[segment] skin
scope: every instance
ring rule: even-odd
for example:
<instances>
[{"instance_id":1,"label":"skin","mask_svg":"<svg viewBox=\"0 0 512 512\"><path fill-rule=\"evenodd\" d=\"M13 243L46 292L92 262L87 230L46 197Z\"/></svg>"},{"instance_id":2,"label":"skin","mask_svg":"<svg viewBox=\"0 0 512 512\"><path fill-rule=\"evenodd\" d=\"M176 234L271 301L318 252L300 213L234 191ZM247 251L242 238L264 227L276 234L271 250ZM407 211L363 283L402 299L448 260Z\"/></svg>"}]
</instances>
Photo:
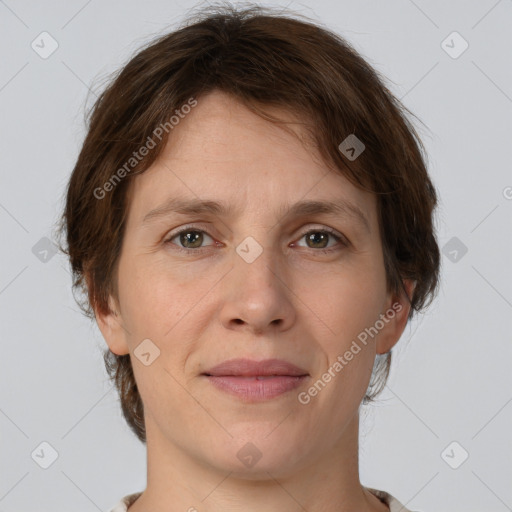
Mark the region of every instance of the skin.
<instances>
[{"instance_id":1,"label":"skin","mask_svg":"<svg viewBox=\"0 0 512 512\"><path fill-rule=\"evenodd\" d=\"M405 295L393 295L387 291L375 196L354 187L338 172L330 171L310 144L299 123L291 125L302 139L263 119L220 91L198 98L198 105L174 128L163 153L151 168L134 180L118 270L118 298L111 298L112 314L97 313L97 322L110 349L118 355L130 353L138 387L144 404L147 436L148 486L129 512L156 510L200 512L240 511L383 512L390 509L360 485L358 465L359 407L370 380L375 354L388 352L399 339L406 324L409 305ZM219 362L236 357L285 359L307 370L310 375L302 387L264 402L249 403L218 390L200 374ZM318 380L364 329L374 325L381 314L399 302L401 309L358 353L306 406L296 396ZM171 213L143 225L144 215L170 197L219 200L235 208L230 215ZM299 218L285 215L289 206L303 199L345 201L357 206L367 218L369 231L352 216L317 214ZM323 242L308 244L306 232L331 228L348 240L346 246L329 235L327 253L322 252ZM249 264L234 250L249 235L264 249L256 260ZM142 340L150 338L161 354L147 367L133 353ZM248 441L254 444L263 456L253 467L244 467L236 454ZM186 240L171 235L189 224L204 237L186 248ZM267 109L284 119L295 120L288 112Z\"/></svg>"}]
</instances>

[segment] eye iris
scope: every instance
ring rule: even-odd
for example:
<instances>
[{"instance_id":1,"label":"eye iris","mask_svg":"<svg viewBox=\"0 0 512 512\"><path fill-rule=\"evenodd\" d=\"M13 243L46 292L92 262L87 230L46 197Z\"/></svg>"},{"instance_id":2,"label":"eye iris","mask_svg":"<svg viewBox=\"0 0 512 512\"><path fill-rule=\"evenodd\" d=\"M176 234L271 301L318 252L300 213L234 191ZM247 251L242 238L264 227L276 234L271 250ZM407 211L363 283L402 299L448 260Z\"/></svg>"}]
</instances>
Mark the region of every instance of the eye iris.
<instances>
[{"instance_id":1,"label":"eye iris","mask_svg":"<svg viewBox=\"0 0 512 512\"><path fill-rule=\"evenodd\" d=\"M312 246L308 243L311 242L315 244L319 243L323 245L317 246L319 245L314 245L313 248L325 248L327 244L329 235L327 233L317 232L312 232L306 236L307 238L307 243L310 247Z\"/></svg>"},{"instance_id":2,"label":"eye iris","mask_svg":"<svg viewBox=\"0 0 512 512\"><path fill-rule=\"evenodd\" d=\"M192 232L180 233L180 241L183 246L189 248L196 248L201 246L203 239L203 233L196 231L190 231Z\"/></svg>"}]
</instances>

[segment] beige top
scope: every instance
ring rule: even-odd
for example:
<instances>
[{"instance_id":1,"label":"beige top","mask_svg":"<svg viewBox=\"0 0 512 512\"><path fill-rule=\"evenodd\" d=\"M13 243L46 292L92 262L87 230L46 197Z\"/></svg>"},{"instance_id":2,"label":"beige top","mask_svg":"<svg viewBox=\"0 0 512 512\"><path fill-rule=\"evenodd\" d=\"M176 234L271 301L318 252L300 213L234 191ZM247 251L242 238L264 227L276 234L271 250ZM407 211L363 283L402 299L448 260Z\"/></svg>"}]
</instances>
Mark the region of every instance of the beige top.
<instances>
[{"instance_id":1,"label":"beige top","mask_svg":"<svg viewBox=\"0 0 512 512\"><path fill-rule=\"evenodd\" d=\"M365 488L381 500L385 504L389 506L390 512L413 512L404 507L398 500L389 494L387 492L370 488ZM142 494L140 492L125 496L116 506L108 512L127 512L129 506L133 504L137 498Z\"/></svg>"}]
</instances>

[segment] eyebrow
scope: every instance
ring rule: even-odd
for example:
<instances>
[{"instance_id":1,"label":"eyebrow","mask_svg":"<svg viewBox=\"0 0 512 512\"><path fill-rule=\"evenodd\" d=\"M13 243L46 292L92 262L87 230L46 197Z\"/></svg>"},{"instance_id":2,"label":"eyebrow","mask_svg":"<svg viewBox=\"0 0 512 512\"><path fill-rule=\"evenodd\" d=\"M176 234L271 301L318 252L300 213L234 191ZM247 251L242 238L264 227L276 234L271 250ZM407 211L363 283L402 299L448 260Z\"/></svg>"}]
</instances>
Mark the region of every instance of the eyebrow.
<instances>
[{"instance_id":1,"label":"eyebrow","mask_svg":"<svg viewBox=\"0 0 512 512\"><path fill-rule=\"evenodd\" d=\"M285 205L280 209L281 216L302 217L322 214L337 217L351 217L357 221L369 232L371 232L369 221L361 209L348 201L339 199L337 202L324 200L305 200L297 202L290 207ZM222 203L211 200L174 198L167 199L163 204L148 212L143 218L142 223L144 225L160 218L166 217L174 213L185 215L197 215L208 214L216 216L229 217L236 213L235 208L231 205L227 206Z\"/></svg>"}]
</instances>

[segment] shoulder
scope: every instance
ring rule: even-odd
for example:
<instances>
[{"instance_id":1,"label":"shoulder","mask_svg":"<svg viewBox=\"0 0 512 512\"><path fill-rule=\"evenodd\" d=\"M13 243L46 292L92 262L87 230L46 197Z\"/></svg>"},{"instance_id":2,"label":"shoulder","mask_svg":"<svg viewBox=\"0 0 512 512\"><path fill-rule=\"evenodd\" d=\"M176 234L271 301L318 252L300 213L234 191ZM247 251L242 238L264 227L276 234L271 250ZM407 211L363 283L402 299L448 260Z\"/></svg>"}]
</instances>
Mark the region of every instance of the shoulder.
<instances>
[{"instance_id":1,"label":"shoulder","mask_svg":"<svg viewBox=\"0 0 512 512\"><path fill-rule=\"evenodd\" d=\"M116 506L112 508L109 512L126 512L129 506L133 504L138 497L143 493L139 492L128 495L121 499L121 500Z\"/></svg>"},{"instance_id":2,"label":"shoulder","mask_svg":"<svg viewBox=\"0 0 512 512\"><path fill-rule=\"evenodd\" d=\"M366 487L367 490L373 494L378 498L384 503L389 506L390 512L413 512L408 509L394 497L388 493L384 491Z\"/></svg>"}]
</instances>

